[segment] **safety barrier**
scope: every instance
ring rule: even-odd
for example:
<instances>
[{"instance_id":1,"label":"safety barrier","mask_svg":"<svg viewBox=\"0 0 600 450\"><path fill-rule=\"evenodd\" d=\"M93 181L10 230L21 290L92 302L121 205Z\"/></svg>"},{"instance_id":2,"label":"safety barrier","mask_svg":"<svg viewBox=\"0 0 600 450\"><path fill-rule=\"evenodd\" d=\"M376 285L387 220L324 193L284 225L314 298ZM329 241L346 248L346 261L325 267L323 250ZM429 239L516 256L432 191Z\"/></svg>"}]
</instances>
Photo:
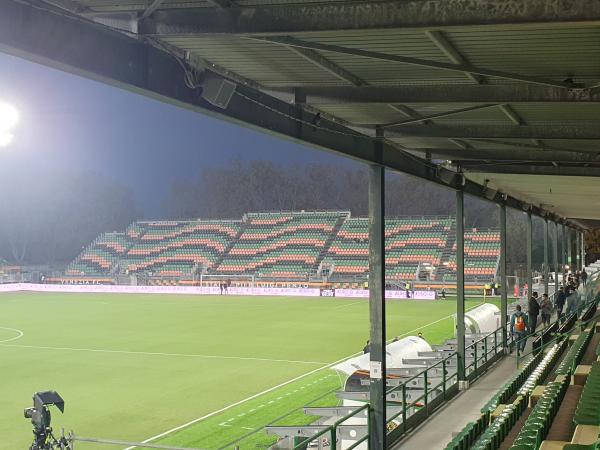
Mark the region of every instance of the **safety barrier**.
<instances>
[{"instance_id":1,"label":"safety barrier","mask_svg":"<svg viewBox=\"0 0 600 450\"><path fill-rule=\"evenodd\" d=\"M458 377L456 373L448 376L448 368L453 360L457 360L458 354L454 352L408 379L401 384L389 390L386 394L399 393L402 406L401 411L388 419L393 428L389 435L390 442L394 442L405 433L419 424L436 409L458 392ZM502 328L498 328L466 347L465 355L473 355L473 360L465 369L470 371L469 378L474 379L481 375L493 361L503 353ZM423 378L423 394L407 403L407 391L414 380ZM430 380L442 377L438 384L430 385ZM436 373L442 374L436 377Z\"/></svg>"}]
</instances>

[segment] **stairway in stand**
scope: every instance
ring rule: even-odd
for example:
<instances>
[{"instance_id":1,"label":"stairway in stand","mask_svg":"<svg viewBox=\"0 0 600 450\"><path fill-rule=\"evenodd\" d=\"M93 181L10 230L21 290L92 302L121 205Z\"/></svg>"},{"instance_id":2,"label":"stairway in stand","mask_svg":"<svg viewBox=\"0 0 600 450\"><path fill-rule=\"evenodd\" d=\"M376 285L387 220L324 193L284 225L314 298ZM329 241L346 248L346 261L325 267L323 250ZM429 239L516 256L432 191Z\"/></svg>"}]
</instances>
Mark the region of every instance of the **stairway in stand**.
<instances>
[{"instance_id":1,"label":"stairway in stand","mask_svg":"<svg viewBox=\"0 0 600 450\"><path fill-rule=\"evenodd\" d=\"M349 216L347 216L338 218L334 226L333 230L332 230L316 260L313 269L315 274L319 268L321 263L325 257L328 253L330 247L337 235L340 229L345 221Z\"/></svg>"}]
</instances>

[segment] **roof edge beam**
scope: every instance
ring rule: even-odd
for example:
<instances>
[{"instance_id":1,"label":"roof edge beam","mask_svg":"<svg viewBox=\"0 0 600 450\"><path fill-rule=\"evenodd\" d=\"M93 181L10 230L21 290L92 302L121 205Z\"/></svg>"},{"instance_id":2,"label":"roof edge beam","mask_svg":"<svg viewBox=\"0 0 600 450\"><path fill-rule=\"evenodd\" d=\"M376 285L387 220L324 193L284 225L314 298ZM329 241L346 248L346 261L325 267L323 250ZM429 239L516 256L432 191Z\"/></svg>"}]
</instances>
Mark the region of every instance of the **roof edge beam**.
<instances>
[{"instance_id":1,"label":"roof edge beam","mask_svg":"<svg viewBox=\"0 0 600 450\"><path fill-rule=\"evenodd\" d=\"M600 20L600 3L594 0L570 0L567 7L560 7L564 2L557 0L537 0L517 1L495 0L419 0L385 1L367 0L363 1L319 2L276 5L257 5L246 7L234 7L227 10L206 8L186 8L162 10L149 19L145 20L141 27L144 33L157 35L208 34L233 34L272 33L283 34L319 31L371 30L390 28L414 28L427 29L463 26L530 24L569 24L573 26L580 24L598 24Z\"/></svg>"},{"instance_id":2,"label":"roof edge beam","mask_svg":"<svg viewBox=\"0 0 600 450\"><path fill-rule=\"evenodd\" d=\"M248 86L237 85L226 109L220 108L203 99L196 89L190 89L186 84L181 63L171 53L98 25L30 6L19 1L5 0L0 2L0 51L117 87L180 107L205 114L293 141L330 151L368 163L376 164L485 199L483 186L453 172L401 151L387 142L376 141L373 137L364 135L322 117L318 121L315 114L305 112L299 107L256 90ZM507 195L504 203L511 208L520 209L526 206L526 202ZM532 213L541 216L552 213L534 205Z\"/></svg>"}]
</instances>

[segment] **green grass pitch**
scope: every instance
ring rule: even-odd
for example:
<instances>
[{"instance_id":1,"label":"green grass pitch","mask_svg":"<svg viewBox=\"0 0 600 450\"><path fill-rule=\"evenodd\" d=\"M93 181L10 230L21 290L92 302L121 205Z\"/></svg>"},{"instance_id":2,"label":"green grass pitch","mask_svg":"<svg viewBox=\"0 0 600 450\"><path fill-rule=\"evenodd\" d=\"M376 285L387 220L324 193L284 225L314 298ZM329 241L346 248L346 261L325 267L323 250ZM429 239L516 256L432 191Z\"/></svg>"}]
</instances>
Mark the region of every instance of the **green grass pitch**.
<instances>
[{"instance_id":1,"label":"green grass pitch","mask_svg":"<svg viewBox=\"0 0 600 450\"><path fill-rule=\"evenodd\" d=\"M340 387L341 380L327 365L361 351L368 336L368 302L362 299L155 295L0 293L0 433L3 450L28 448L31 438L31 425L22 417L22 409L31 405L31 393L41 390L56 389L66 400L65 414L53 413L53 426L75 431L78 435L140 441L155 436L201 417L208 416L190 426L159 439L159 443L204 448L218 448L235 445L255 449L274 440L259 430L265 425L308 423L300 408L308 404L323 406L336 404L332 392ZM421 332L431 344L452 336L454 301L388 301L388 338ZM79 449L116 448L89 444L78 444ZM471 308L483 300L478 298L468 300L467 308Z\"/></svg>"}]
</instances>

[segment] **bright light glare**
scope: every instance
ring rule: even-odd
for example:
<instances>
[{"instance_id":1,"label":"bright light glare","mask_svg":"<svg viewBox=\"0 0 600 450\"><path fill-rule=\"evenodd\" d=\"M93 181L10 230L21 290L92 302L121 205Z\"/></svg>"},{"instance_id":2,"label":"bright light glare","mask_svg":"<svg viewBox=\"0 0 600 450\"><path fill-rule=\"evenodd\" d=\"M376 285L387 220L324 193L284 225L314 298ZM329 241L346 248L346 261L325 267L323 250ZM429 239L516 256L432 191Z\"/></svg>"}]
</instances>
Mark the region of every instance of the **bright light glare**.
<instances>
[{"instance_id":1,"label":"bright light glare","mask_svg":"<svg viewBox=\"0 0 600 450\"><path fill-rule=\"evenodd\" d=\"M19 115L17 110L12 106L8 104L0 102L0 147L5 147L9 145L12 141L14 137L13 130L17 124L19 120Z\"/></svg>"}]
</instances>

